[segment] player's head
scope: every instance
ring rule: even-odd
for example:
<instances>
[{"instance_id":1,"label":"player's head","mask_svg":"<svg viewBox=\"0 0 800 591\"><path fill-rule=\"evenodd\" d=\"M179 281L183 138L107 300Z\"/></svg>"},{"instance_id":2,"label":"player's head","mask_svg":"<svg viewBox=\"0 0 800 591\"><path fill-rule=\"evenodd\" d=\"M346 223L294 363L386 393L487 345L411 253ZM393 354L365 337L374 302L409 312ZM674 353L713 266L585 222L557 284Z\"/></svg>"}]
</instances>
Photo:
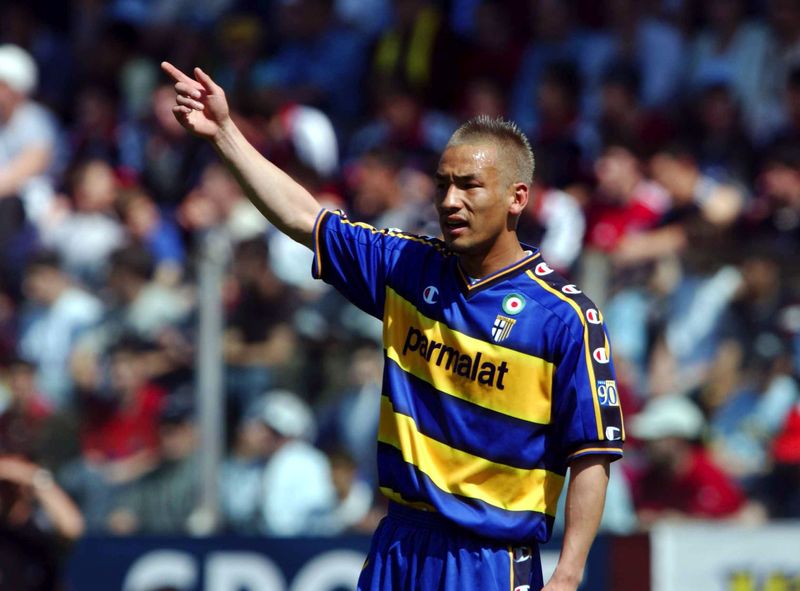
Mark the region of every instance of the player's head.
<instances>
[{"instance_id":1,"label":"player's head","mask_svg":"<svg viewBox=\"0 0 800 591\"><path fill-rule=\"evenodd\" d=\"M534 170L534 157L528 140L515 124L502 119L479 116L462 125L451 137L442 155L436 174L437 191L436 204L445 241L458 254L481 254L489 251L496 242L514 234L519 216L527 203L529 190Z\"/></svg>"}]
</instances>

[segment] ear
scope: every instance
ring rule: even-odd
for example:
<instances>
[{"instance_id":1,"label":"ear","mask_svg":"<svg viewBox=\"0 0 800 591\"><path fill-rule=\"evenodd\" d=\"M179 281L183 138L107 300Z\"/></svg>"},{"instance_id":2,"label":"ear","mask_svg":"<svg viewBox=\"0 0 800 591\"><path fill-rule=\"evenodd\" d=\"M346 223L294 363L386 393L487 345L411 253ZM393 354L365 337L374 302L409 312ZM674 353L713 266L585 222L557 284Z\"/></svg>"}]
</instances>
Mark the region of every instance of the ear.
<instances>
[{"instance_id":1,"label":"ear","mask_svg":"<svg viewBox=\"0 0 800 591\"><path fill-rule=\"evenodd\" d=\"M529 187L526 183L518 182L512 185L513 192L509 206L509 214L516 216L520 215L528 203L529 195Z\"/></svg>"}]
</instances>

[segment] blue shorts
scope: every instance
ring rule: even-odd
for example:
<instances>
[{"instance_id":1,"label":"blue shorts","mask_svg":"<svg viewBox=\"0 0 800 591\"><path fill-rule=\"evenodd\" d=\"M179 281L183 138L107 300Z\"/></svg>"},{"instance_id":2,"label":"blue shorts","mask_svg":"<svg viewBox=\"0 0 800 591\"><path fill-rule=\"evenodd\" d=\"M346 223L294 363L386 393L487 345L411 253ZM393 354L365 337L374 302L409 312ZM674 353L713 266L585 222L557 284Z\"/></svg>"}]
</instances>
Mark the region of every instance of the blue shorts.
<instances>
[{"instance_id":1,"label":"blue shorts","mask_svg":"<svg viewBox=\"0 0 800 591\"><path fill-rule=\"evenodd\" d=\"M540 591L543 586L538 546L514 546L477 537L455 526L436 513L422 511L391 503L388 515L381 522L374 535L368 557L358 581L358 591L462 591L470 589L485 591Z\"/></svg>"}]
</instances>

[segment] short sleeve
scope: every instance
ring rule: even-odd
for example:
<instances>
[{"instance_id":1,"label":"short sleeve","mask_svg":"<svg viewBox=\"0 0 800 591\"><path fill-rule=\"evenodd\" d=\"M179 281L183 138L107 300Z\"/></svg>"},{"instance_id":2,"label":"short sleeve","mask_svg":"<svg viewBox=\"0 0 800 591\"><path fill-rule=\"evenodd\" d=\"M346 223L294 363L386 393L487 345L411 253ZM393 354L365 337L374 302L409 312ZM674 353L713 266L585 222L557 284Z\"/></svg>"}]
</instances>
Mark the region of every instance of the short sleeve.
<instances>
[{"instance_id":1,"label":"short sleeve","mask_svg":"<svg viewBox=\"0 0 800 591\"><path fill-rule=\"evenodd\" d=\"M56 139L56 129L53 117L44 109L32 103L27 103L19 117L13 120L13 130L20 149L44 147L51 147Z\"/></svg>"},{"instance_id":2,"label":"short sleeve","mask_svg":"<svg viewBox=\"0 0 800 591\"><path fill-rule=\"evenodd\" d=\"M554 418L560 438L562 453L568 462L580 456L592 454L605 454L617 459L623 455L622 447L625 437L623 420L610 347L604 325L596 312L591 318L582 317L582 334L569 333L565 353L556 371L556 386L554 394Z\"/></svg>"},{"instance_id":3,"label":"short sleeve","mask_svg":"<svg viewBox=\"0 0 800 591\"><path fill-rule=\"evenodd\" d=\"M352 222L341 212L322 210L317 218L314 229L314 255L312 271L314 277L332 285L354 304L366 312L378 318L382 318L385 299L385 288L397 240L387 231L380 231L366 224Z\"/></svg>"}]
</instances>

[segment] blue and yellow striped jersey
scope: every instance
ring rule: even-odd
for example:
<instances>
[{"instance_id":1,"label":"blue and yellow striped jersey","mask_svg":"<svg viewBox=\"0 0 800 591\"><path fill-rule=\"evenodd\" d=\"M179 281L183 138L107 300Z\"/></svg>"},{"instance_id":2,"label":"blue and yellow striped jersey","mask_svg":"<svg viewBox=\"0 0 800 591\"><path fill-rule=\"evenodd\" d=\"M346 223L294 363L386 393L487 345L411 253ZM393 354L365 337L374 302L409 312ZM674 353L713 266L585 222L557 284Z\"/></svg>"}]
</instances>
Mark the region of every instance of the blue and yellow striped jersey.
<instances>
[{"instance_id":1,"label":"blue and yellow striped jersey","mask_svg":"<svg viewBox=\"0 0 800 591\"><path fill-rule=\"evenodd\" d=\"M535 250L523 260L478 281L470 281L443 242L351 222L340 212L323 211L316 222L314 276L330 283L364 311L383 320L385 366L378 441L378 471L381 490L391 501L438 512L458 525L484 537L519 543L548 540L555 512L569 460L588 453L621 456L624 430L609 346L600 314L585 295L551 270Z\"/></svg>"}]
</instances>

